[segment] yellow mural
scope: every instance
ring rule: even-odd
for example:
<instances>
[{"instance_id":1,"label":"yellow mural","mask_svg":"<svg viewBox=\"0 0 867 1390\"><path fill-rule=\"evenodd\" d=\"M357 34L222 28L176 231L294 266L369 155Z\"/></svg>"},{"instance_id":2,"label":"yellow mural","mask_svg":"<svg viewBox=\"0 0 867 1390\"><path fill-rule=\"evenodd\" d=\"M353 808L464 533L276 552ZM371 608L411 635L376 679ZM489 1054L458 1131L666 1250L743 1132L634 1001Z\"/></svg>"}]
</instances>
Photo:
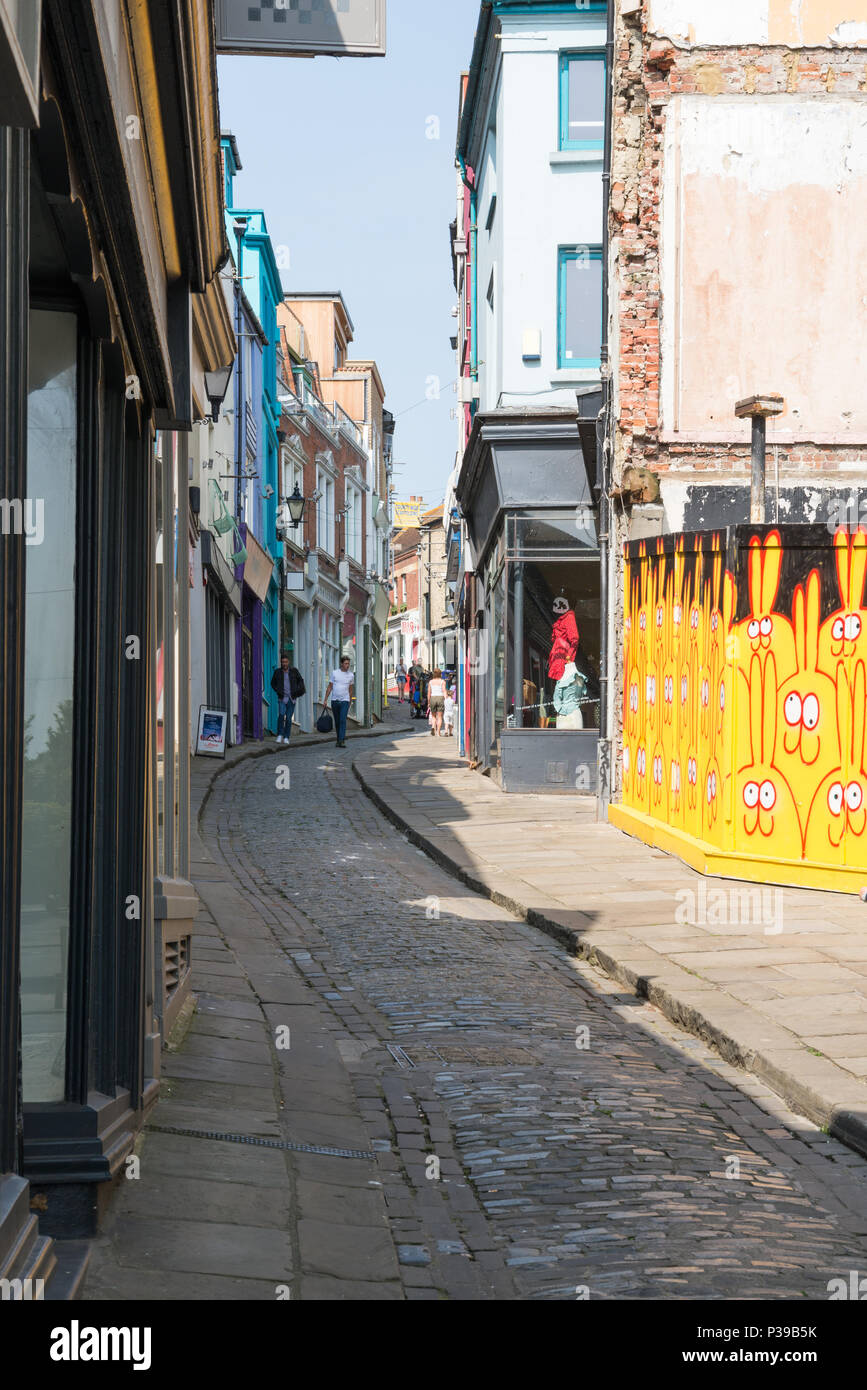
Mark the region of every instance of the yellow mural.
<instances>
[{"instance_id":1,"label":"yellow mural","mask_svg":"<svg viewBox=\"0 0 867 1390\"><path fill-rule=\"evenodd\" d=\"M867 603L867 531L841 528L833 538L819 528L737 528L728 532L673 536L627 545L624 592L622 805L610 808L611 822L677 853L702 871L857 892L867 873Z\"/></svg>"}]
</instances>

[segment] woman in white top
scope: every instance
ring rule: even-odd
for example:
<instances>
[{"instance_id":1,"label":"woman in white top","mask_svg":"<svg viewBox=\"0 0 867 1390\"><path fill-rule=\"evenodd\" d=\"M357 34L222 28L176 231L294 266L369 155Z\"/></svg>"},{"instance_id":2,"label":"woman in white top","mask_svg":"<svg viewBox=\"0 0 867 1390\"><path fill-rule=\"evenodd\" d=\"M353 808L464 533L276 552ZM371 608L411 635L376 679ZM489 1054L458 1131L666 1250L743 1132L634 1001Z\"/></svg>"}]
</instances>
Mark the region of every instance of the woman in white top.
<instances>
[{"instance_id":1,"label":"woman in white top","mask_svg":"<svg viewBox=\"0 0 867 1390\"><path fill-rule=\"evenodd\" d=\"M431 731L432 736L439 736L442 730L443 717L445 708L446 688L440 668L436 668L428 685L428 696L429 710L433 717L434 722Z\"/></svg>"}]
</instances>

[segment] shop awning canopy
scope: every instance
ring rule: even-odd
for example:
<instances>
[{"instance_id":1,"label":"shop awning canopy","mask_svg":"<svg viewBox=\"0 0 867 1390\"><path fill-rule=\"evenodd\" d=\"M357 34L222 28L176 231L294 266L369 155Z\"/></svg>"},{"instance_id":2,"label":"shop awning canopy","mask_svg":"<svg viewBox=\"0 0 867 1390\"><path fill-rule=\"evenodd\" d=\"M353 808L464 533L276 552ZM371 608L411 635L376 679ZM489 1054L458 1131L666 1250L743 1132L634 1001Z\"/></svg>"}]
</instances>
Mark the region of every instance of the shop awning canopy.
<instances>
[{"instance_id":1,"label":"shop awning canopy","mask_svg":"<svg viewBox=\"0 0 867 1390\"><path fill-rule=\"evenodd\" d=\"M596 418L602 402L601 391L580 395L578 410L559 407L498 410L477 414L455 490L477 555L481 556L503 510L595 507L596 454L589 458L578 424L592 426L592 438L595 446Z\"/></svg>"}]
</instances>

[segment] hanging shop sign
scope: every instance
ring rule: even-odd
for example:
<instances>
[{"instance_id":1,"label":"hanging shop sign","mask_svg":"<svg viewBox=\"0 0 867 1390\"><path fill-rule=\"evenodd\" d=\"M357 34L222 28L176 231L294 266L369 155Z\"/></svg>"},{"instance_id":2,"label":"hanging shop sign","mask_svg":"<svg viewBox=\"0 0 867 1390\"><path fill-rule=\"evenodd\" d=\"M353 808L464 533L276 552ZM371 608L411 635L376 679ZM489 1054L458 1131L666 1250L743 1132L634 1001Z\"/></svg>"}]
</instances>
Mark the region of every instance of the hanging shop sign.
<instances>
[{"instance_id":1,"label":"hanging shop sign","mask_svg":"<svg viewBox=\"0 0 867 1390\"><path fill-rule=\"evenodd\" d=\"M260 0L256 5L247 0L217 0L217 49L219 53L303 56L386 56L386 0Z\"/></svg>"},{"instance_id":2,"label":"hanging shop sign","mask_svg":"<svg viewBox=\"0 0 867 1390\"><path fill-rule=\"evenodd\" d=\"M245 527L243 534L244 547L246 552L244 566L244 582L260 601L264 602L268 592L274 568L274 562L268 551L263 548L249 529Z\"/></svg>"}]
</instances>

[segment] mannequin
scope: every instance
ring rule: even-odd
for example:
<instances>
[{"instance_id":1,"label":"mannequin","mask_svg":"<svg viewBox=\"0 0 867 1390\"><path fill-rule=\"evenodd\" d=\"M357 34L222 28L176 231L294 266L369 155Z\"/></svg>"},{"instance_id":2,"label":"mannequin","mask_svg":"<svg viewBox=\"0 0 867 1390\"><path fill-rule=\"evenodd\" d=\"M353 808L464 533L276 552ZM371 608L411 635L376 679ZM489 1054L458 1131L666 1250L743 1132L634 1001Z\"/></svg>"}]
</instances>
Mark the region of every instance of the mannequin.
<instances>
[{"instance_id":1,"label":"mannequin","mask_svg":"<svg viewBox=\"0 0 867 1390\"><path fill-rule=\"evenodd\" d=\"M549 658L548 675L550 679L559 682L563 676L566 664L574 661L579 645L579 632L574 612L562 589L560 596L555 599L553 604L554 618L552 633L552 644Z\"/></svg>"},{"instance_id":2,"label":"mannequin","mask_svg":"<svg viewBox=\"0 0 867 1390\"><path fill-rule=\"evenodd\" d=\"M565 664L563 674L554 689L553 701L557 716L557 729L583 729L584 725L580 702L586 691L586 681L572 660Z\"/></svg>"}]
</instances>

